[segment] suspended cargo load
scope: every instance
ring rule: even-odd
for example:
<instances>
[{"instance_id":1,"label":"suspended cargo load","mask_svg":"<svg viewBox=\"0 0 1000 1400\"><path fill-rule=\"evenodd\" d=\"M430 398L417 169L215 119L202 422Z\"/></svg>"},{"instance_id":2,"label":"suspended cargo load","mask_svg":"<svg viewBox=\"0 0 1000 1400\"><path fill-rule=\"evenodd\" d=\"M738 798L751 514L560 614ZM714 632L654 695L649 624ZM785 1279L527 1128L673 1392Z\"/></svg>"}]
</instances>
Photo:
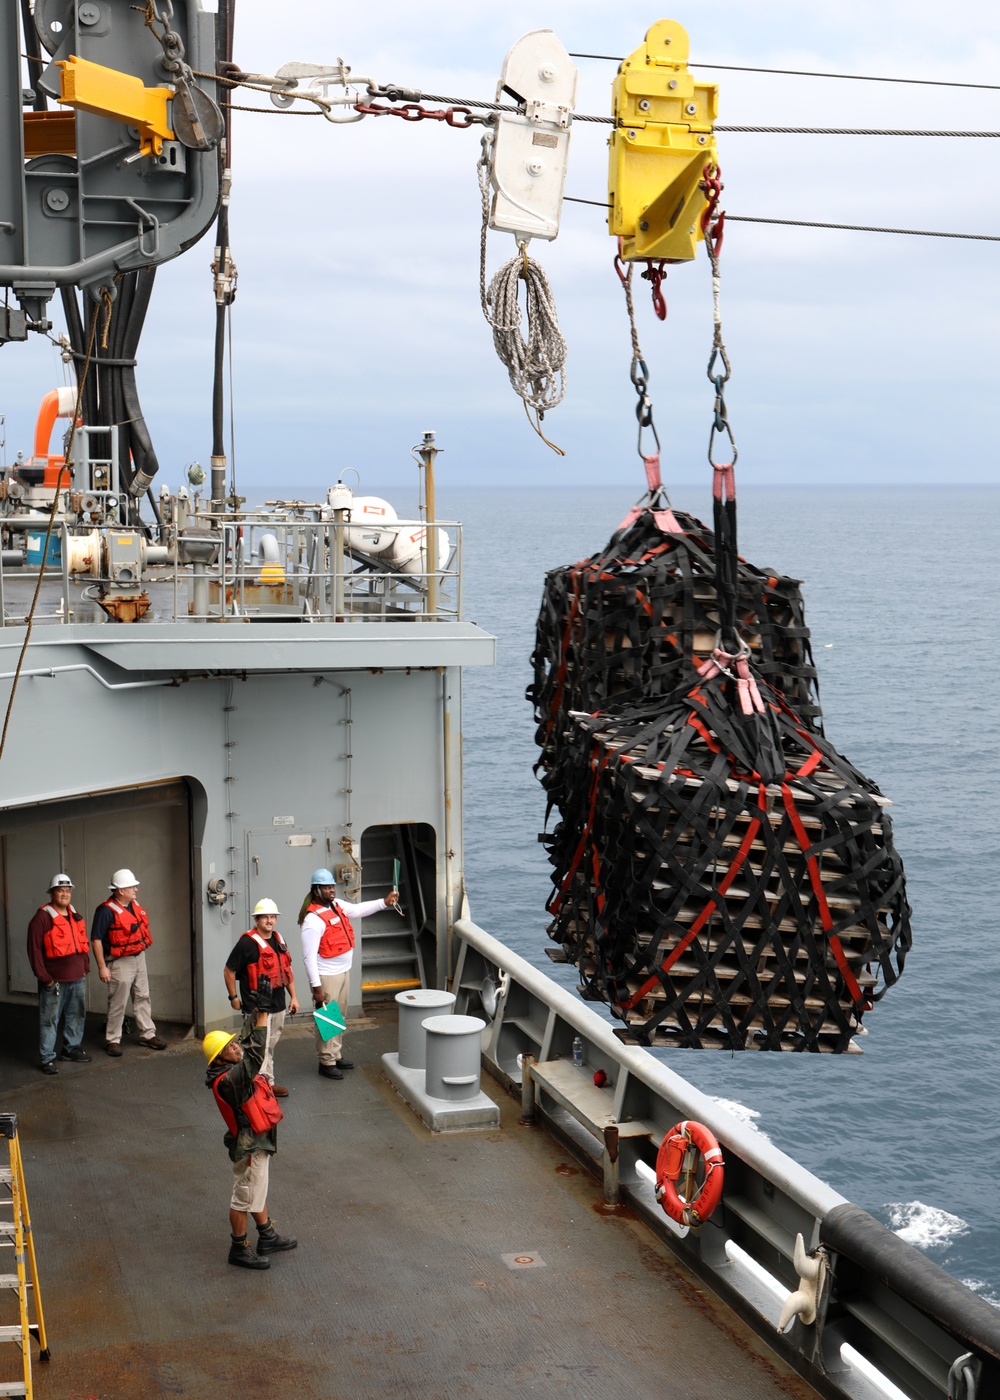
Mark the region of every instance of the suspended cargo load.
<instances>
[{"instance_id":1,"label":"suspended cargo load","mask_svg":"<svg viewBox=\"0 0 1000 1400\"><path fill-rule=\"evenodd\" d=\"M527 694L534 705L542 771L557 763L568 711L592 713L673 693L713 651L720 627L713 531L683 511L637 508L628 516L605 547L586 561L551 571L546 579L532 662L536 679ZM784 694L811 729L821 730L818 684L798 581L740 560L738 564L737 623L741 640L748 647L758 673Z\"/></svg>"},{"instance_id":2,"label":"suspended cargo load","mask_svg":"<svg viewBox=\"0 0 1000 1400\"><path fill-rule=\"evenodd\" d=\"M549 775L549 791L563 818L547 842L554 871L551 935L563 946L556 958L578 964L587 998L606 1001L629 1028L621 1038L655 1046L843 1052L862 1027L862 1017L901 973L911 939L902 863L893 845L887 803L876 786L799 718L776 690L753 679L745 665L728 674L709 661L702 678L678 687L674 695L611 715L570 715L559 762ZM742 705L748 686L756 701Z\"/></svg>"}]
</instances>

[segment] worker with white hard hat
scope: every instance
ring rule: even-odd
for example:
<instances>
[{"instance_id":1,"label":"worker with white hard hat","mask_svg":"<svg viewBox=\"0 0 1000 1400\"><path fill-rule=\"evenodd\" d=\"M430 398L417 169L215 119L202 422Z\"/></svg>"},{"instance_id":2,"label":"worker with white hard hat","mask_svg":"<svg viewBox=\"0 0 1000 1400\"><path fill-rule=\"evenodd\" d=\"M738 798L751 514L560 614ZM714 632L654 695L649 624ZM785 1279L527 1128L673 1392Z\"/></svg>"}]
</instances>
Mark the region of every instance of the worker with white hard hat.
<instances>
[{"instance_id":1,"label":"worker with white hard hat","mask_svg":"<svg viewBox=\"0 0 1000 1400\"><path fill-rule=\"evenodd\" d=\"M91 929L91 940L101 980L110 987L104 1047L111 1057L122 1056L121 1039L126 1006L130 995L141 1047L152 1050L165 1050L167 1044L158 1038L152 1016L145 952L152 944L148 915L136 898L139 881L131 869L121 868L112 875L109 898L95 911Z\"/></svg>"},{"instance_id":2,"label":"worker with white hard hat","mask_svg":"<svg viewBox=\"0 0 1000 1400\"><path fill-rule=\"evenodd\" d=\"M304 959L315 1007L337 1003L342 1018L346 1019L355 937L351 919L365 917L398 903L399 894L392 890L386 898L356 904L336 899L336 878L328 868L313 871L310 888L299 913ZM353 1062L342 1058L342 1033L324 1041L317 1027L315 1036L320 1076L340 1081L344 1071L353 1068Z\"/></svg>"},{"instance_id":3,"label":"worker with white hard hat","mask_svg":"<svg viewBox=\"0 0 1000 1400\"><path fill-rule=\"evenodd\" d=\"M253 910L255 927L242 934L230 954L224 969L224 978L231 1006L246 1013L264 1011L269 1013L267 1047L260 1072L270 1085L276 1097L287 1097L288 1088L274 1083L273 1056L285 1021L287 988L287 1011L294 1016L299 1010L290 953L276 926L280 911L272 898L261 898ZM264 997L259 994L258 984L260 977L268 978L269 989Z\"/></svg>"},{"instance_id":4,"label":"worker with white hard hat","mask_svg":"<svg viewBox=\"0 0 1000 1400\"><path fill-rule=\"evenodd\" d=\"M57 1044L61 1025L63 1042L58 1059L88 1064L91 1058L82 1048L86 1006L86 982L90 961L86 922L72 905L73 884L68 874L60 873L53 877L49 890L49 901L38 909L28 927L27 947L30 964L38 982L40 1070L47 1075L56 1076Z\"/></svg>"}]
</instances>

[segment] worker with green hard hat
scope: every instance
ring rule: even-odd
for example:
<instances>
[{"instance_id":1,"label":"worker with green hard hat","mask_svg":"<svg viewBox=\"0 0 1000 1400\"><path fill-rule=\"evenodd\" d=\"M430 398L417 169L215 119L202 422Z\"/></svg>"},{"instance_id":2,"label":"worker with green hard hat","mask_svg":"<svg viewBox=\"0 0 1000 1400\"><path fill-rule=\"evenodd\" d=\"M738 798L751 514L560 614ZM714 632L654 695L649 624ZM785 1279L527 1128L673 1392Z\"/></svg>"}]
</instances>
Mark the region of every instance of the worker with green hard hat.
<instances>
[{"instance_id":1,"label":"worker with green hard hat","mask_svg":"<svg viewBox=\"0 0 1000 1400\"><path fill-rule=\"evenodd\" d=\"M273 1056L285 1021L286 1011L294 1016L299 1009L290 953L276 925L280 912L273 899L261 898L253 909L254 927L241 935L228 957L224 970L224 978L231 1005L247 1013L260 1008L269 1012L268 1041L261 1072L271 1085L276 1097L285 1097L289 1093L287 1087L275 1084ZM271 990L266 1005L258 994L259 978L267 976Z\"/></svg>"},{"instance_id":2,"label":"worker with green hard hat","mask_svg":"<svg viewBox=\"0 0 1000 1400\"><path fill-rule=\"evenodd\" d=\"M337 900L335 875L326 867L312 872L309 890L299 912L304 960L315 1007L337 1002L342 1018L346 1019L355 937L351 918L362 918L398 903L398 893L392 891L386 898L363 902L358 904ZM353 1062L342 1059L342 1034L324 1041L317 1027L316 1042L319 1075L340 1081L344 1071L353 1068Z\"/></svg>"},{"instance_id":3,"label":"worker with green hard hat","mask_svg":"<svg viewBox=\"0 0 1000 1400\"><path fill-rule=\"evenodd\" d=\"M267 1048L269 1011L259 1008L253 1017L246 1017L242 1034L213 1029L203 1039L203 1051L208 1064L206 1080L226 1125L224 1142L233 1166L233 1187L230 1205L231 1245L227 1262L239 1267L258 1270L270 1267L270 1255L297 1247L297 1239L279 1235L269 1214L267 1204L270 1158L277 1150L276 1128L283 1115L268 1081L262 1076L261 1069ZM260 974L257 989L260 1002L267 1002L271 990L267 976ZM250 1247L247 1236L247 1216L252 1215L257 1228L256 1250Z\"/></svg>"}]
</instances>

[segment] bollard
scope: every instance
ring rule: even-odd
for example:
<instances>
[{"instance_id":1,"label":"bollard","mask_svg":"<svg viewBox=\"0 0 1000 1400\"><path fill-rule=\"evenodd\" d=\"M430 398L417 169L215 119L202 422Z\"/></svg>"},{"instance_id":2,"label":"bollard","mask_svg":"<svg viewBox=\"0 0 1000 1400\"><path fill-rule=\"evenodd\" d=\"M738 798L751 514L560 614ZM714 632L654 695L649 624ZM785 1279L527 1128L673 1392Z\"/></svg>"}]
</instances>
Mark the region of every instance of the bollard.
<instances>
[{"instance_id":1,"label":"bollard","mask_svg":"<svg viewBox=\"0 0 1000 1400\"><path fill-rule=\"evenodd\" d=\"M481 1033L487 1023L478 1017L451 1014L431 1016L423 1023L426 1034L426 1092L429 1097L456 1102L478 1097L480 1086Z\"/></svg>"},{"instance_id":2,"label":"bollard","mask_svg":"<svg viewBox=\"0 0 1000 1400\"><path fill-rule=\"evenodd\" d=\"M423 1023L428 1017L447 1014L454 1005L456 998L454 993L432 988L402 991L394 997L399 1009L399 1044L398 1063L403 1068L420 1070L426 1067L426 1038Z\"/></svg>"},{"instance_id":3,"label":"bollard","mask_svg":"<svg viewBox=\"0 0 1000 1400\"><path fill-rule=\"evenodd\" d=\"M533 1055L525 1054L521 1056L522 1079L521 1084L521 1124L529 1124L534 1122L536 1109L535 1092L535 1087L532 1070L537 1058Z\"/></svg>"}]
</instances>

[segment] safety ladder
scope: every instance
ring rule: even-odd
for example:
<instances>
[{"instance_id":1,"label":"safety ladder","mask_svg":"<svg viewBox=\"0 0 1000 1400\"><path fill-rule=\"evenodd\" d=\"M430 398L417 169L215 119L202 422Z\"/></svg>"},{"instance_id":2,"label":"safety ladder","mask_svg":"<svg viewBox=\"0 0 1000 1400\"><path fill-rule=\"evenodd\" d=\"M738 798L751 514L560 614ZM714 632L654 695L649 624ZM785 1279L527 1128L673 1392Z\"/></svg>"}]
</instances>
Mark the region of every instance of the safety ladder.
<instances>
[{"instance_id":1,"label":"safety ladder","mask_svg":"<svg viewBox=\"0 0 1000 1400\"><path fill-rule=\"evenodd\" d=\"M6 1310L10 1294L17 1295L19 1321L11 1326L0 1320L0 1342L17 1344L21 1349L23 1380L0 1380L0 1396L24 1396L31 1400L33 1394L32 1383L31 1338L35 1338L40 1345L40 1361L49 1361L50 1353L46 1339L33 1239L15 1113L0 1113L0 1137L8 1146L9 1165L0 1165L0 1250L14 1249L15 1272L0 1272L0 1305ZM36 1322L29 1319L29 1288L33 1294ZM0 1254L0 1269L4 1264L4 1257Z\"/></svg>"}]
</instances>

